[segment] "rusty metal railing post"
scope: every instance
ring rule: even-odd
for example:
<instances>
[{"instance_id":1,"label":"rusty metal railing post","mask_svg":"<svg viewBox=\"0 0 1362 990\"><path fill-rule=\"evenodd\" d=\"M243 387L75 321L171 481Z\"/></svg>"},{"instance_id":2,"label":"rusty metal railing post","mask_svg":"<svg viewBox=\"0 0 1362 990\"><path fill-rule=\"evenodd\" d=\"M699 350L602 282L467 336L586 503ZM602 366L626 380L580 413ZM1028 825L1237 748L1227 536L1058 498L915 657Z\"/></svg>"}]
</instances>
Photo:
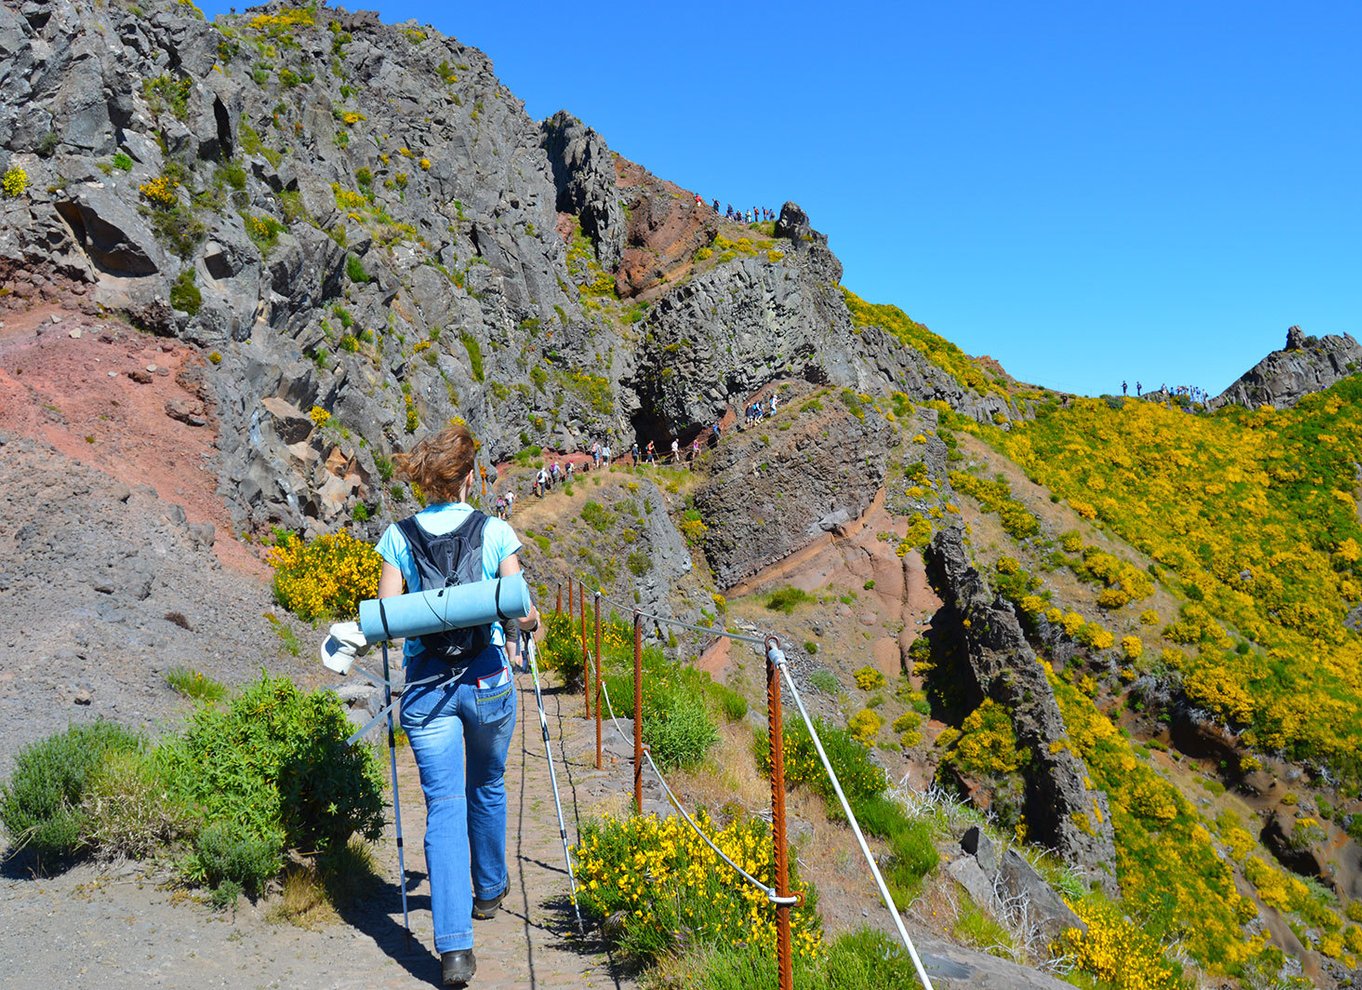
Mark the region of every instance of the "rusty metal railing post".
<instances>
[{"instance_id":1,"label":"rusty metal railing post","mask_svg":"<svg viewBox=\"0 0 1362 990\"><path fill-rule=\"evenodd\" d=\"M637 814L642 814L642 769L643 757L642 734L642 617L636 608L633 614L634 644L634 778L634 801Z\"/></svg>"},{"instance_id":2,"label":"rusty metal railing post","mask_svg":"<svg viewBox=\"0 0 1362 990\"><path fill-rule=\"evenodd\" d=\"M775 862L775 884L777 897L786 898L790 896L785 796L783 738L780 669L775 657L783 660L776 637L766 639L766 664L769 736L771 761L772 819ZM778 902L776 906L778 971L780 990L793 990L790 904Z\"/></svg>"},{"instance_id":3,"label":"rusty metal railing post","mask_svg":"<svg viewBox=\"0 0 1362 990\"><path fill-rule=\"evenodd\" d=\"M569 617L573 616L575 613L573 594L573 581L569 577L568 584L568 605L567 610Z\"/></svg>"},{"instance_id":4,"label":"rusty metal railing post","mask_svg":"<svg viewBox=\"0 0 1362 990\"><path fill-rule=\"evenodd\" d=\"M562 587L561 582L557 582L556 589L555 615L561 614L562 610Z\"/></svg>"},{"instance_id":5,"label":"rusty metal railing post","mask_svg":"<svg viewBox=\"0 0 1362 990\"><path fill-rule=\"evenodd\" d=\"M595 765L598 770L602 768L602 726L601 703L601 662L602 640L601 594L598 590L594 596L595 656L595 681L594 702L596 739L595 760Z\"/></svg>"},{"instance_id":6,"label":"rusty metal railing post","mask_svg":"<svg viewBox=\"0 0 1362 990\"><path fill-rule=\"evenodd\" d=\"M591 718L591 680L590 657L586 628L586 604L584 587L579 580L577 592L580 616L580 639L582 654L584 681L584 700L585 708L584 717Z\"/></svg>"}]
</instances>

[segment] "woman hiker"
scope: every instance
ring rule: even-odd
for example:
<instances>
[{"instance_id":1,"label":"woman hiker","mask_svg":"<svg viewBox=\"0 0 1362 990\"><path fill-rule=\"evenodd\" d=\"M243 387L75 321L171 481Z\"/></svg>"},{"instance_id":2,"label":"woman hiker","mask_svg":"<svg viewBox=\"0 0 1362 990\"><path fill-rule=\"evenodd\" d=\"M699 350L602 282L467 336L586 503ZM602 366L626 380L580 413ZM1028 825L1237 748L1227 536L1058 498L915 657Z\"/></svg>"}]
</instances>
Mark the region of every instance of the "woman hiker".
<instances>
[{"instance_id":1,"label":"woman hiker","mask_svg":"<svg viewBox=\"0 0 1362 990\"><path fill-rule=\"evenodd\" d=\"M516 718L516 688L507 657L503 627L494 624L406 640L403 660L408 684L432 677L432 682L415 686L402 696L401 721L417 763L427 808L425 843L436 947L441 956L443 983L464 987L475 973L473 919L493 918L507 892L505 764ZM521 545L510 525L473 509L467 501L474 484L475 443L466 425L458 424L420 440L409 453L393 457L399 478L418 484L430 501L425 509L387 528L377 546L383 560L378 593L380 599L412 591L515 574L521 570L517 554ZM517 625L530 633L539 627L539 613L534 608Z\"/></svg>"}]
</instances>

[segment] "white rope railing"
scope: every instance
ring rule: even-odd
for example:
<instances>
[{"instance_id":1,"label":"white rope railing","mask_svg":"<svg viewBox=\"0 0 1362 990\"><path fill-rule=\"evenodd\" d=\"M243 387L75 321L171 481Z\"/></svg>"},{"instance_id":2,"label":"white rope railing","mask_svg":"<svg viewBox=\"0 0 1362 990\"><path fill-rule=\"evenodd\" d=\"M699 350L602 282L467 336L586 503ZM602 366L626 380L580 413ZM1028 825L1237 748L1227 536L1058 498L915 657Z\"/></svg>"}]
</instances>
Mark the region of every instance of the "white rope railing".
<instances>
[{"instance_id":1,"label":"white rope railing","mask_svg":"<svg viewBox=\"0 0 1362 990\"><path fill-rule=\"evenodd\" d=\"M804 704L783 652L777 647L772 647L768 652L768 657L774 665L778 667L793 696L811 739L878 887L881 896L893 919L925 990L932 990L932 986L896 906L833 768L826 754L820 738Z\"/></svg>"},{"instance_id":2,"label":"white rope railing","mask_svg":"<svg viewBox=\"0 0 1362 990\"><path fill-rule=\"evenodd\" d=\"M653 771L672 805L696 834L726 863L741 876L764 893L769 901L774 904L797 905L803 901L802 895L781 897L774 888L763 883L730 858L695 822L670 787L651 755L649 749L645 747L643 751L644 758ZM631 742L624 734L619 724L609 697L608 687L603 677L599 685L605 700L611 723L622 740L627 743Z\"/></svg>"},{"instance_id":3,"label":"white rope railing","mask_svg":"<svg viewBox=\"0 0 1362 990\"><path fill-rule=\"evenodd\" d=\"M649 612L614 600L598 590L595 597L623 612L636 614L660 624L761 646L767 657L779 670L784 681L789 687L817 753L870 870L883 902L891 915L900 938L908 952L924 990L933 990L933 986L861 829L804 703L783 652L779 647L780 638L773 635L761 637L738 633L716 626L705 627ZM775 903L795 903L797 898L780 899L774 890L754 878L735 864L698 828L677 799L645 746L643 755L657 777L672 804L702 839L732 867L761 890ZM599 681L616 732L627 742L615 716L603 677ZM767 648L772 640L778 645Z\"/></svg>"}]
</instances>

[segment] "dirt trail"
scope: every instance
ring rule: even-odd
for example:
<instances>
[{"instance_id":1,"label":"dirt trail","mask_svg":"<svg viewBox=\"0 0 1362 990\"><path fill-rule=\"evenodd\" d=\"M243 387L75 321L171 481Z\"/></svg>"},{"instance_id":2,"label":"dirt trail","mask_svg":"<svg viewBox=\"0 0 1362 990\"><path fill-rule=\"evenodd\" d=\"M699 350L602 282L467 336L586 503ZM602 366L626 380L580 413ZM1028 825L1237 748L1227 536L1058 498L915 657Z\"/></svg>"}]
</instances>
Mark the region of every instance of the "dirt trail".
<instances>
[{"instance_id":1,"label":"dirt trail","mask_svg":"<svg viewBox=\"0 0 1362 990\"><path fill-rule=\"evenodd\" d=\"M413 936L409 943L403 930L392 830L376 847L376 865L383 885L339 922L314 932L267 920L269 901L254 906L244 901L234 914L218 914L140 876L136 863L106 868L87 865L50 879L0 876L0 985L17 990L96 986L104 990L163 988L332 988L336 990L398 990L439 984L439 960L434 952L423 846L424 808L414 761L406 748L399 751L399 771ZM508 862L511 891L496 919L475 923L477 969L473 990L540 988L630 988L634 986L607 954L573 941L567 882L532 687L527 675L521 675L519 720L508 760ZM570 838L600 804L615 802L629 787L627 766L594 771L594 727L580 717L575 698L545 695Z\"/></svg>"}]
</instances>

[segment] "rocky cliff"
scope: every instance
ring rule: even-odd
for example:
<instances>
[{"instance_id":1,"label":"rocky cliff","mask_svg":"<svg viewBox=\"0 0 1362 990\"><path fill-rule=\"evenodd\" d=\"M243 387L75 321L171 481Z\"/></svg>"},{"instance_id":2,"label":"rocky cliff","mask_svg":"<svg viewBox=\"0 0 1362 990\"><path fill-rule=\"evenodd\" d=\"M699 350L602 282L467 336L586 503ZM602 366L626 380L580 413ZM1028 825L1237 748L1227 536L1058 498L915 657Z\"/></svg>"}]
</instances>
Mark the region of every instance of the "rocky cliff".
<instances>
[{"instance_id":1,"label":"rocky cliff","mask_svg":"<svg viewBox=\"0 0 1362 990\"><path fill-rule=\"evenodd\" d=\"M1362 371L1362 346L1349 334L1318 337L1306 335L1298 325L1288 329L1284 348L1271 353L1211 401L1211 407L1216 408L1232 403L1254 408L1265 404L1280 408L1292 407L1307 394L1326 389L1341 379Z\"/></svg>"},{"instance_id":2,"label":"rocky cliff","mask_svg":"<svg viewBox=\"0 0 1362 990\"><path fill-rule=\"evenodd\" d=\"M1066 743L1068 732L1043 668L1027 641L1011 603L992 591L971 562L959 529L949 527L936 533L929 548L928 573L950 614L943 625L955 629L964 646L963 677L974 705L989 697L1006 707L1019 745L1028 749L1031 758L1026 770L1026 816L1035 837L1058 852L1067 861L1093 871L1109 889L1115 889L1115 845L1107 794L1091 786L1087 768Z\"/></svg>"},{"instance_id":3,"label":"rocky cliff","mask_svg":"<svg viewBox=\"0 0 1362 990\"><path fill-rule=\"evenodd\" d=\"M983 417L998 407L875 326L853 328L837 288L841 267L799 208L788 205L774 229L730 224L682 190L613 155L602 137L564 112L541 124L498 82L485 55L414 22L385 26L372 14L273 4L208 24L189 3L56 0L0 8L0 171L12 177L0 202L0 279L8 305L72 297L88 309L119 311L145 329L199 346L222 429L220 487L242 529L276 525L326 529L389 500L387 459L413 434L459 415L469 421L495 461L529 445L576 449L589 439L683 441L771 381L790 376L878 393L899 390Z\"/></svg>"}]
</instances>

